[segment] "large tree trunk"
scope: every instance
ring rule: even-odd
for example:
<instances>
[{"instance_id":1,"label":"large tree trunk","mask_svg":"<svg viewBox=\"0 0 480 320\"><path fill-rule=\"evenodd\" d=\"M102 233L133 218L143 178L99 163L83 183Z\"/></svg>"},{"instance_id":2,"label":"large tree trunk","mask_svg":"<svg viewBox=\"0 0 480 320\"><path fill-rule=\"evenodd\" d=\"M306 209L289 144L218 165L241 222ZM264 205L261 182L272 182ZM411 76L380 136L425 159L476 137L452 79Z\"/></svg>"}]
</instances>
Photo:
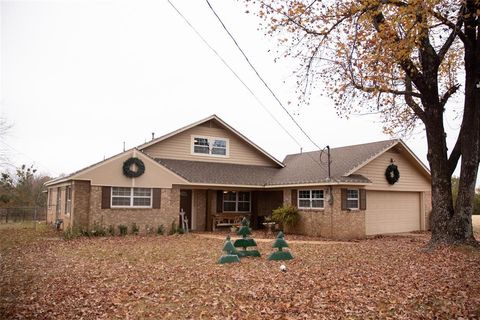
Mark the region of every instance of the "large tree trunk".
<instances>
[{"instance_id":1,"label":"large tree trunk","mask_svg":"<svg viewBox=\"0 0 480 320\"><path fill-rule=\"evenodd\" d=\"M457 201L454 208L452 200L451 181L451 174L454 168L449 168L447 157L446 147L443 124L443 120L439 116L438 112L432 112L428 116L429 120L425 123L427 131L427 137L429 149L429 159L432 177L432 235L431 244L435 245L440 243L453 244L476 243L473 233L472 219L473 205L479 161L480 145L480 88L476 87L480 84L480 44L474 28L466 28L467 41L465 43L465 93L464 110L461 129L458 137L461 147L461 169ZM429 110L440 110L435 107Z\"/></svg>"},{"instance_id":2,"label":"large tree trunk","mask_svg":"<svg viewBox=\"0 0 480 320\"><path fill-rule=\"evenodd\" d=\"M427 157L430 165L431 175L432 197L432 207L431 226L432 234L431 243L435 245L439 243L449 243L453 241L449 236L449 223L454 212L453 206L451 182L451 176L449 172L446 141L444 133L443 122L443 113L438 106L427 108L427 120L425 124L427 136L428 150Z\"/></svg>"}]
</instances>

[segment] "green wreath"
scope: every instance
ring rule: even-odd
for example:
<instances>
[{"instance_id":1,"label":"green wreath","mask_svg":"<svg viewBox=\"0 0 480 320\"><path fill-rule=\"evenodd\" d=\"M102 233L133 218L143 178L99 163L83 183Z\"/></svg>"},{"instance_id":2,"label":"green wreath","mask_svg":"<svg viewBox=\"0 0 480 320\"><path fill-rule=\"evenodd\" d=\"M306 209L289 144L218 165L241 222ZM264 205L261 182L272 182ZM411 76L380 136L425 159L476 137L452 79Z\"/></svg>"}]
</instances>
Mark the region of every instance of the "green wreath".
<instances>
[{"instance_id":1,"label":"green wreath","mask_svg":"<svg viewBox=\"0 0 480 320\"><path fill-rule=\"evenodd\" d=\"M394 184L399 180L400 174L398 168L395 164L390 164L387 168L385 174L387 180L389 184L393 185Z\"/></svg>"},{"instance_id":2,"label":"green wreath","mask_svg":"<svg viewBox=\"0 0 480 320\"><path fill-rule=\"evenodd\" d=\"M128 177L132 178L141 176L145 171L145 166L143 162L143 161L138 158L135 157L131 157L123 163L123 174ZM131 165L135 165L138 169L135 171L131 170Z\"/></svg>"}]
</instances>

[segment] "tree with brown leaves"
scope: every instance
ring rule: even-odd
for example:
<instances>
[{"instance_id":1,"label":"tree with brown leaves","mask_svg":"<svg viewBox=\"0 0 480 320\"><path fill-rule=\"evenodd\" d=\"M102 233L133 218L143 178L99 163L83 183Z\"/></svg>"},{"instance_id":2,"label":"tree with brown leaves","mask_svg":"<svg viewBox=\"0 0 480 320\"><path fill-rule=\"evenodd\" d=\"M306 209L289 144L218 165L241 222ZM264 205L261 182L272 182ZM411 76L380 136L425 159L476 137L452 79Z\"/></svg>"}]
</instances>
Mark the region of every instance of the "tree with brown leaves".
<instances>
[{"instance_id":1,"label":"tree with brown leaves","mask_svg":"<svg viewBox=\"0 0 480 320\"><path fill-rule=\"evenodd\" d=\"M299 88L301 95L307 99L310 92L321 85L325 85L340 114L375 112L381 113L385 132L392 133L402 131L407 132L420 124L424 124L428 146L428 157L432 178L432 233L431 244L475 243L471 219L480 151L480 0L457 1L421 0L297 1L283 1L273 0L253 1L245 0L248 7L257 13L267 34L278 38L282 45L287 45L287 55L297 58L300 63ZM451 97L461 92L464 97L461 128L455 146L448 151L444 126L444 115L446 108L451 106ZM451 177L459 162L461 169L458 196L454 207L452 195Z\"/></svg>"}]
</instances>

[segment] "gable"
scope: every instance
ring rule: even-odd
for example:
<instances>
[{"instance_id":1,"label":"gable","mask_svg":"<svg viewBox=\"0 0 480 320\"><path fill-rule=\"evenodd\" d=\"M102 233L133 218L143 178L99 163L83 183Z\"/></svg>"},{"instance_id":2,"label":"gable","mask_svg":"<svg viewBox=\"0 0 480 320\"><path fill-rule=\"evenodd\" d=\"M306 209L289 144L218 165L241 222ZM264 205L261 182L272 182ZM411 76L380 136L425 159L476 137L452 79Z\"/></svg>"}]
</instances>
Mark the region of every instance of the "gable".
<instances>
[{"instance_id":1,"label":"gable","mask_svg":"<svg viewBox=\"0 0 480 320\"><path fill-rule=\"evenodd\" d=\"M92 185L135 187L171 188L173 184L185 183L185 180L168 170L137 150L133 149L123 153L77 173L68 178L74 180L90 180ZM126 177L123 173L123 162L132 157L136 157L143 161L145 168L144 174L136 178L132 178Z\"/></svg>"},{"instance_id":2,"label":"gable","mask_svg":"<svg viewBox=\"0 0 480 320\"><path fill-rule=\"evenodd\" d=\"M270 166L278 167L280 165L270 157L263 153L245 139L234 132L215 119L210 119L178 133L170 136L155 143L147 146L141 150L153 158L213 162L249 165ZM193 138L195 137L219 138L227 140L227 155L223 157L219 157L208 155L195 154L192 150Z\"/></svg>"},{"instance_id":3,"label":"gable","mask_svg":"<svg viewBox=\"0 0 480 320\"><path fill-rule=\"evenodd\" d=\"M431 187L430 178L423 168L421 168L417 160L413 158L401 144L397 144L397 145L389 149L353 173L362 175L372 181L372 184L366 186L366 189L375 190L398 191L428 191ZM391 160L392 158L400 173L400 180L393 185L390 185L385 178L385 173L387 166L391 164Z\"/></svg>"}]
</instances>

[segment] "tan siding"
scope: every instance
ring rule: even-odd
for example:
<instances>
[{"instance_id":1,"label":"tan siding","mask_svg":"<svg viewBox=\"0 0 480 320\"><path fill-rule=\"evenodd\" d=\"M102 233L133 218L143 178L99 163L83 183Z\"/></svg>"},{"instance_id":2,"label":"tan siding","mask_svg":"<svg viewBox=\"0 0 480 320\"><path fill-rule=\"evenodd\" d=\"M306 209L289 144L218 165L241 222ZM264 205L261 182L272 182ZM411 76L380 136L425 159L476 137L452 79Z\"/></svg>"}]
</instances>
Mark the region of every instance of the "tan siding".
<instances>
[{"instance_id":1,"label":"tan siding","mask_svg":"<svg viewBox=\"0 0 480 320\"><path fill-rule=\"evenodd\" d=\"M140 152L136 151L132 151L121 155L97 166L79 173L72 178L79 180L90 180L92 185L118 186L133 187L146 187L167 188L171 188L173 184L183 183L184 181L174 174L156 163L151 159L147 157ZM138 157L145 163L145 173L137 178L132 178L126 177L123 173L123 163L131 157Z\"/></svg>"},{"instance_id":2,"label":"tan siding","mask_svg":"<svg viewBox=\"0 0 480 320\"><path fill-rule=\"evenodd\" d=\"M408 160L404 154L393 151L388 151L383 154L355 172L355 174L361 174L369 179L374 183L366 186L366 189L373 190L406 191L426 191L430 190L430 180L425 177L412 161ZM400 178L398 182L393 185L389 185L385 177L385 170L390 163L390 159L394 159L395 163L398 167L400 174Z\"/></svg>"},{"instance_id":3,"label":"tan siding","mask_svg":"<svg viewBox=\"0 0 480 320\"><path fill-rule=\"evenodd\" d=\"M276 166L274 162L231 132L221 128L208 127L204 126L197 126L150 146L143 150L146 153L155 158L162 158L188 160L214 162L233 163L249 165ZM191 136L194 135L216 137L229 139L229 157L218 157L195 155L191 155Z\"/></svg>"}]
</instances>

